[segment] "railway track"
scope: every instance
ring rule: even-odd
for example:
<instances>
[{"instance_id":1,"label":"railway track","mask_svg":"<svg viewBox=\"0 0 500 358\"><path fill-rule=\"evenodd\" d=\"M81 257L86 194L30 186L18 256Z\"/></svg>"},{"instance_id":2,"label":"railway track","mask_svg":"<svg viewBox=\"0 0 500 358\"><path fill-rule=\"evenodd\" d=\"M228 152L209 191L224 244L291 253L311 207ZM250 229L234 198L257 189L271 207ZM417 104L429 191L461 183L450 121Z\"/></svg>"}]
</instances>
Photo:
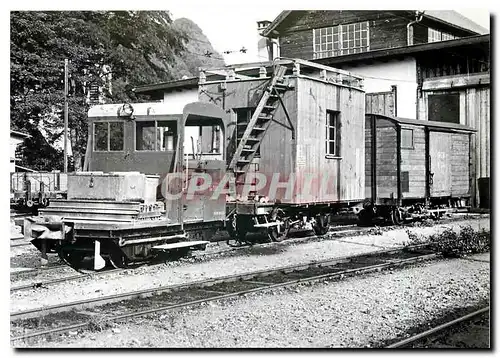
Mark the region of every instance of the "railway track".
<instances>
[{"instance_id":1,"label":"railway track","mask_svg":"<svg viewBox=\"0 0 500 358\"><path fill-rule=\"evenodd\" d=\"M213 256L233 254L237 255L253 249L253 248L264 249L274 245L278 245L282 246L301 242L305 242L316 239L324 239L325 236L329 236L336 234L345 235L354 232L355 225L343 225L332 229L329 233L321 237L313 235L298 237L276 243L268 243L251 246L246 245L238 247L218 248L207 251L195 252L192 257L201 259ZM47 288L47 286L58 283L77 280L89 277L88 273L77 273L68 276L45 280L35 281L29 283L11 287L10 292L14 292L36 288ZM68 267L62 264L19 271L11 273L11 281L15 277L33 274L37 275L43 272ZM111 269L100 272L91 272L90 276L94 275L99 276L114 273L124 270ZM147 266L154 266L162 263L151 263ZM211 244L216 246L216 243Z\"/></svg>"},{"instance_id":2,"label":"railway track","mask_svg":"<svg viewBox=\"0 0 500 358\"><path fill-rule=\"evenodd\" d=\"M100 324L158 312L171 310L192 305L290 286L308 282L342 278L346 276L383 270L412 264L425 260L435 259L437 255L425 250L425 245L417 245L409 250L399 248L372 253L332 259L297 265L281 267L276 269L258 271L183 284L166 286L85 300L35 309L11 313L11 341L17 341L64 332L86 329L93 325L98 317Z\"/></svg>"},{"instance_id":3,"label":"railway track","mask_svg":"<svg viewBox=\"0 0 500 358\"><path fill-rule=\"evenodd\" d=\"M477 320L489 315L490 309L489 307L485 307L468 314L463 315L460 317L449 321L400 341L390 344L385 348L432 348L432 341L438 339L442 336L447 334L451 330L455 329L460 326L467 324L472 321ZM446 347L449 348L459 348L457 347Z\"/></svg>"},{"instance_id":4,"label":"railway track","mask_svg":"<svg viewBox=\"0 0 500 358\"><path fill-rule=\"evenodd\" d=\"M371 227L360 227L354 224L352 225L340 225L332 226L327 234L320 236L312 235L293 237L281 242L260 244L252 246L245 245L237 247L230 247L193 253L193 257L201 259L212 256L225 255L239 255L247 253L251 253L256 250L266 250L267 248L274 247L286 246L294 244L329 239L336 239L347 236L360 235L371 232L375 228ZM10 291L11 293L24 290L43 288L58 283L78 280L89 277L88 273L76 273L68 276L52 278L47 280L35 281L20 285L11 287ZM62 265L53 266L27 270L11 273L11 282L13 277L33 273L38 274L42 271L57 269L66 266ZM92 272L90 275L99 276L114 273L121 270L112 269L101 272ZM408 224L400 226L385 226L384 229L395 229L412 225ZM385 249L385 247L369 244L365 245ZM148 266L158 265L160 263L149 263ZM210 245L218 245L215 242ZM222 238L219 242L225 241Z\"/></svg>"}]
</instances>

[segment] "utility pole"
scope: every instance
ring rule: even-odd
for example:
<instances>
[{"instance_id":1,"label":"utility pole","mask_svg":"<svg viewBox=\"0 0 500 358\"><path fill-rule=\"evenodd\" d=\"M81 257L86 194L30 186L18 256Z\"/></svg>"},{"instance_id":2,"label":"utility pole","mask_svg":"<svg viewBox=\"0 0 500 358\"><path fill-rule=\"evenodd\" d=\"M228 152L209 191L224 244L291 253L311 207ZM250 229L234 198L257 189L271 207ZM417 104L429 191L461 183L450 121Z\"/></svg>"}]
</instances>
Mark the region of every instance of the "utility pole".
<instances>
[{"instance_id":1,"label":"utility pole","mask_svg":"<svg viewBox=\"0 0 500 358\"><path fill-rule=\"evenodd\" d=\"M64 62L64 173L67 173L68 169L68 160L67 149L68 127L68 59L65 59Z\"/></svg>"}]
</instances>

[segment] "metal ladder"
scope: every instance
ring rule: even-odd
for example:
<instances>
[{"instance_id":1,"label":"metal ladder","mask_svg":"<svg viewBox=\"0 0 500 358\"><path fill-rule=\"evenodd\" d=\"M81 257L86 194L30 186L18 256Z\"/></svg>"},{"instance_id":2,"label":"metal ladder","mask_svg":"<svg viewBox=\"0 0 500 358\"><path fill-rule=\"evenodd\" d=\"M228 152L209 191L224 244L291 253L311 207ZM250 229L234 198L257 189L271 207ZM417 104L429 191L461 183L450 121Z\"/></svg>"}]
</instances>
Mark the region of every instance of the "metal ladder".
<instances>
[{"instance_id":1,"label":"metal ladder","mask_svg":"<svg viewBox=\"0 0 500 358\"><path fill-rule=\"evenodd\" d=\"M242 136L237 136L238 146L227 169L234 171L236 186L244 183L238 180L248 171L250 164L256 153L266 132L272 121L275 112L279 104L280 93L284 92L289 88L283 82L286 67L279 65L275 67L274 74L270 82L265 89L253 115L248 123L237 124L247 126Z\"/></svg>"}]
</instances>

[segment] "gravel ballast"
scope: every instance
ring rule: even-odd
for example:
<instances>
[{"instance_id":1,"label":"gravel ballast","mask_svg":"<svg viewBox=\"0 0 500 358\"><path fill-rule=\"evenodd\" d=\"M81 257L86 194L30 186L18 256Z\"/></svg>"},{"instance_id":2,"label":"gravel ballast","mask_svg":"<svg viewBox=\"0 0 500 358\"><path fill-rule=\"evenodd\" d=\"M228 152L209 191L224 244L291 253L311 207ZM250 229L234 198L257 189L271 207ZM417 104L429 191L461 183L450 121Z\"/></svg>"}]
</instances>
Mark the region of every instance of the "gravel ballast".
<instances>
[{"instance_id":1,"label":"gravel ballast","mask_svg":"<svg viewBox=\"0 0 500 358\"><path fill-rule=\"evenodd\" d=\"M303 286L280 289L173 311L136 318L120 324L116 323L100 332L76 332L57 338L53 342L41 341L31 347L81 347L85 348L106 347L213 347L217 348L270 347L372 347L380 342L402 336L413 327L426 323L446 313L459 308L483 304L490 298L489 254L473 255L478 261L466 259L451 259L424 263L399 270L376 273L335 282L323 282ZM22 342L14 342L15 346L27 346Z\"/></svg>"},{"instance_id":2,"label":"gravel ballast","mask_svg":"<svg viewBox=\"0 0 500 358\"><path fill-rule=\"evenodd\" d=\"M184 283L253 271L269 269L278 267L377 251L401 245L409 239L404 229L385 232L381 235L366 235L349 238L342 238L340 242L332 238L327 240L288 245L281 245L273 246L273 250L262 250L261 253L250 256L221 257L211 260L199 262L173 262L163 265L141 267L135 270L129 270L96 277L90 276L77 281L72 281L51 285L49 289L35 289L11 293L11 312L37 308L85 299L93 298L137 290ZM458 231L459 225L469 224L475 229L484 228L489 230L489 218L484 218L477 220L469 220L446 225L439 225L432 227L411 228L412 232L426 234L441 231L448 227L455 227Z\"/></svg>"}]
</instances>

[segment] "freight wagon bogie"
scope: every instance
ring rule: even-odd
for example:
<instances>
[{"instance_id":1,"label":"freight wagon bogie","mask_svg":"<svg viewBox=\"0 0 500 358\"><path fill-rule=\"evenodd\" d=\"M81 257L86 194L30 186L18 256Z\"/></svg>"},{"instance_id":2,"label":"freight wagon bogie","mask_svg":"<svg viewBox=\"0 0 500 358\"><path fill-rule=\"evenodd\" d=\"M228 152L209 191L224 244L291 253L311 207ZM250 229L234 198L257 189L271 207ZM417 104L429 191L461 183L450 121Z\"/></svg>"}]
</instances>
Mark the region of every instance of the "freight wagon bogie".
<instances>
[{"instance_id":1,"label":"freight wagon bogie","mask_svg":"<svg viewBox=\"0 0 500 358\"><path fill-rule=\"evenodd\" d=\"M287 238L291 230L303 230L312 231L319 236L325 235L329 231L331 220L337 216L342 215L342 211L356 203L345 204L341 203L312 205L279 205L274 204L262 205L247 203L240 203L231 209L228 220L226 223L226 228L231 238L227 243L236 246L247 244L254 244L263 240L266 242L279 242ZM246 235L249 233L258 233L263 234L259 236Z\"/></svg>"}]
</instances>

